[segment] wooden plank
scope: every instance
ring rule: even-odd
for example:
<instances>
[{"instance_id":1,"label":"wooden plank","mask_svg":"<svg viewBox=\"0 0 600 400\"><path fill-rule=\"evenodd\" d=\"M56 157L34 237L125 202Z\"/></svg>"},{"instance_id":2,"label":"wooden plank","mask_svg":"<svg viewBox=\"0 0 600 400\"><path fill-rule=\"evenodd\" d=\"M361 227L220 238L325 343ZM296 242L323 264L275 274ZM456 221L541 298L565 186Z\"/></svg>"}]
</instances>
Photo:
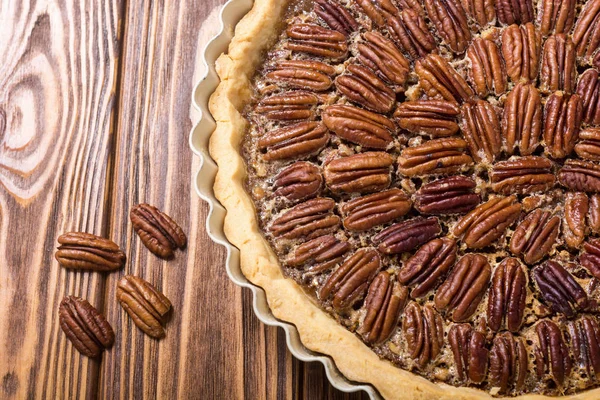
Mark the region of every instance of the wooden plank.
<instances>
[{"instance_id":1,"label":"wooden plank","mask_svg":"<svg viewBox=\"0 0 600 400\"><path fill-rule=\"evenodd\" d=\"M2 263L0 270L0 363L0 398L90 398L97 392L97 362L81 356L67 341L59 327L57 315L58 305L65 294L79 295L102 309L104 278L101 274L67 271L59 267L53 256L57 236L66 231L79 230L102 235L106 233L106 213L107 173L110 154L111 118L115 105L116 62L118 57L121 5L120 0L78 2L46 1L33 3L5 0L0 5L0 156L0 252Z\"/></svg>"}]
</instances>

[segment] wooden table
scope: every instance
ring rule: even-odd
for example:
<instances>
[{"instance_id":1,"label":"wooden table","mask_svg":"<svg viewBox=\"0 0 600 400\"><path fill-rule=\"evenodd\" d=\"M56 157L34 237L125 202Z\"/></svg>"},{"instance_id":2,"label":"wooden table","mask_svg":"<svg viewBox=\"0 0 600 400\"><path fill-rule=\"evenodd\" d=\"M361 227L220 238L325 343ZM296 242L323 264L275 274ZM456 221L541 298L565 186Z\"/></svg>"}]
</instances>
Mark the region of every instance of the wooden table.
<instances>
[{"instance_id":1,"label":"wooden table","mask_svg":"<svg viewBox=\"0 0 600 400\"><path fill-rule=\"evenodd\" d=\"M365 397L340 393L330 386L319 363L304 364L294 359L286 348L283 331L262 325L253 314L250 292L236 287L225 274L223 249L210 241L204 229L207 207L192 190L191 181L199 166L188 147L188 135L191 128L190 101L200 52L214 25L202 23L208 18L215 20L216 10L225 0L119 1L25 1L3 0L0 4L0 257L0 398L173 398L234 399L301 398L313 399ZM57 310L62 297L70 294L83 297L104 312L116 333L115 345L98 362L79 355L59 328ZM164 339L158 342L140 333L115 300L116 281L125 273L142 276L167 294L175 308ZM110 238L124 248L128 259L124 270L108 275L68 271L59 267L53 255L59 234L69 231L86 231ZM128 216L129 209L142 201L154 204L178 220L188 235L189 247L172 261L164 262L147 251L133 232Z\"/></svg>"}]
</instances>

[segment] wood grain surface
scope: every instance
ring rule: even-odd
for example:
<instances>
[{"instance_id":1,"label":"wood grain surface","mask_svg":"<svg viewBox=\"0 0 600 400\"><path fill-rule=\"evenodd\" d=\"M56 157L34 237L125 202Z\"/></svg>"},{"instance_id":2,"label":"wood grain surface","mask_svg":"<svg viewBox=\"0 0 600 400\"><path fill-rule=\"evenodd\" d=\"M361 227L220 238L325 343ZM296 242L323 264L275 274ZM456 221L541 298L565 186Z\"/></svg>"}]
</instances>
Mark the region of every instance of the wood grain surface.
<instances>
[{"instance_id":1,"label":"wood grain surface","mask_svg":"<svg viewBox=\"0 0 600 400\"><path fill-rule=\"evenodd\" d=\"M189 150L190 102L200 52L210 35L221 0L131 1L22 1L0 0L0 229L0 399L77 398L328 399L367 398L361 394L343 394L329 385L321 364L299 362L288 352L283 331L260 323L253 313L251 293L234 285L225 274L225 250L210 241L204 227L208 207L192 192L191 182L200 165ZM97 362L80 355L66 339L58 325L57 306L66 294L80 295L105 313L116 333L115 345ZM163 290L175 307L164 339L158 342L142 334L115 301L116 283L123 274L137 274ZM108 275L68 271L60 268L53 255L58 235L67 231L85 231L111 238L127 252L127 266L121 271ZM170 261L162 261L146 250L132 230L128 215L130 208L141 201L158 206L181 224L188 236L188 248Z\"/></svg>"}]
</instances>

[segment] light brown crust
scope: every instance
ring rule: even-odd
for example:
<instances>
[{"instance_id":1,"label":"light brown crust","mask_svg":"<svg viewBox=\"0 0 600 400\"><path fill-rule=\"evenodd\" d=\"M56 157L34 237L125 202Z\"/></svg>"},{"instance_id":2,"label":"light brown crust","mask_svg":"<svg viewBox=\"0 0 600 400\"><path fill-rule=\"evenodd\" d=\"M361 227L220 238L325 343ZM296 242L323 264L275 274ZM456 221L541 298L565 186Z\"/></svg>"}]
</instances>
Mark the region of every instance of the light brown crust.
<instances>
[{"instance_id":1,"label":"light brown crust","mask_svg":"<svg viewBox=\"0 0 600 400\"><path fill-rule=\"evenodd\" d=\"M293 324L297 327L302 343L311 350L331 356L342 373L350 380L372 384L387 399L422 400L437 399L497 399L482 391L471 388L461 388L433 382L397 367L388 361L381 359L356 336L344 328L317 306L293 280L284 277L276 256L260 232L254 206L243 185L246 175L246 168L238 149L248 124L240 112L251 97L251 80L261 61L261 56L277 37L277 25L290 0L256 0L253 8L238 24L227 54L222 54L217 61L216 66L221 82L210 99L209 107L217 125L210 141L210 153L219 166L214 187L216 197L227 210L224 229L227 237L240 251L242 273L253 283L263 288L266 293L269 305L275 317ZM561 398L583 400L600 398L600 388ZM524 395L510 399L529 400L558 398L539 395Z\"/></svg>"}]
</instances>

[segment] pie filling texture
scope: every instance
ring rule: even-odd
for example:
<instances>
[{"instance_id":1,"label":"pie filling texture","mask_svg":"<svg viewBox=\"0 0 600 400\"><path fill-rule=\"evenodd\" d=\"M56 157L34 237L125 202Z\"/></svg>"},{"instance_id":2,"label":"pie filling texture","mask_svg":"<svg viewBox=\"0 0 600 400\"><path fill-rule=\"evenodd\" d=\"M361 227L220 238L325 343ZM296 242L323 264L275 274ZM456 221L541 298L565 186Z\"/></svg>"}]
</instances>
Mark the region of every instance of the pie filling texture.
<instances>
[{"instance_id":1,"label":"pie filling texture","mask_svg":"<svg viewBox=\"0 0 600 400\"><path fill-rule=\"evenodd\" d=\"M544 394L573 394L600 385L600 303L600 57L600 0L581 1L567 0L316 0L292 2L282 22L281 33L253 80L253 101L244 110L249 125L241 148L249 171L246 186L255 204L260 227L280 261L285 275L295 280L329 314L368 345L380 357L432 381L481 389L493 395Z\"/></svg>"}]
</instances>

